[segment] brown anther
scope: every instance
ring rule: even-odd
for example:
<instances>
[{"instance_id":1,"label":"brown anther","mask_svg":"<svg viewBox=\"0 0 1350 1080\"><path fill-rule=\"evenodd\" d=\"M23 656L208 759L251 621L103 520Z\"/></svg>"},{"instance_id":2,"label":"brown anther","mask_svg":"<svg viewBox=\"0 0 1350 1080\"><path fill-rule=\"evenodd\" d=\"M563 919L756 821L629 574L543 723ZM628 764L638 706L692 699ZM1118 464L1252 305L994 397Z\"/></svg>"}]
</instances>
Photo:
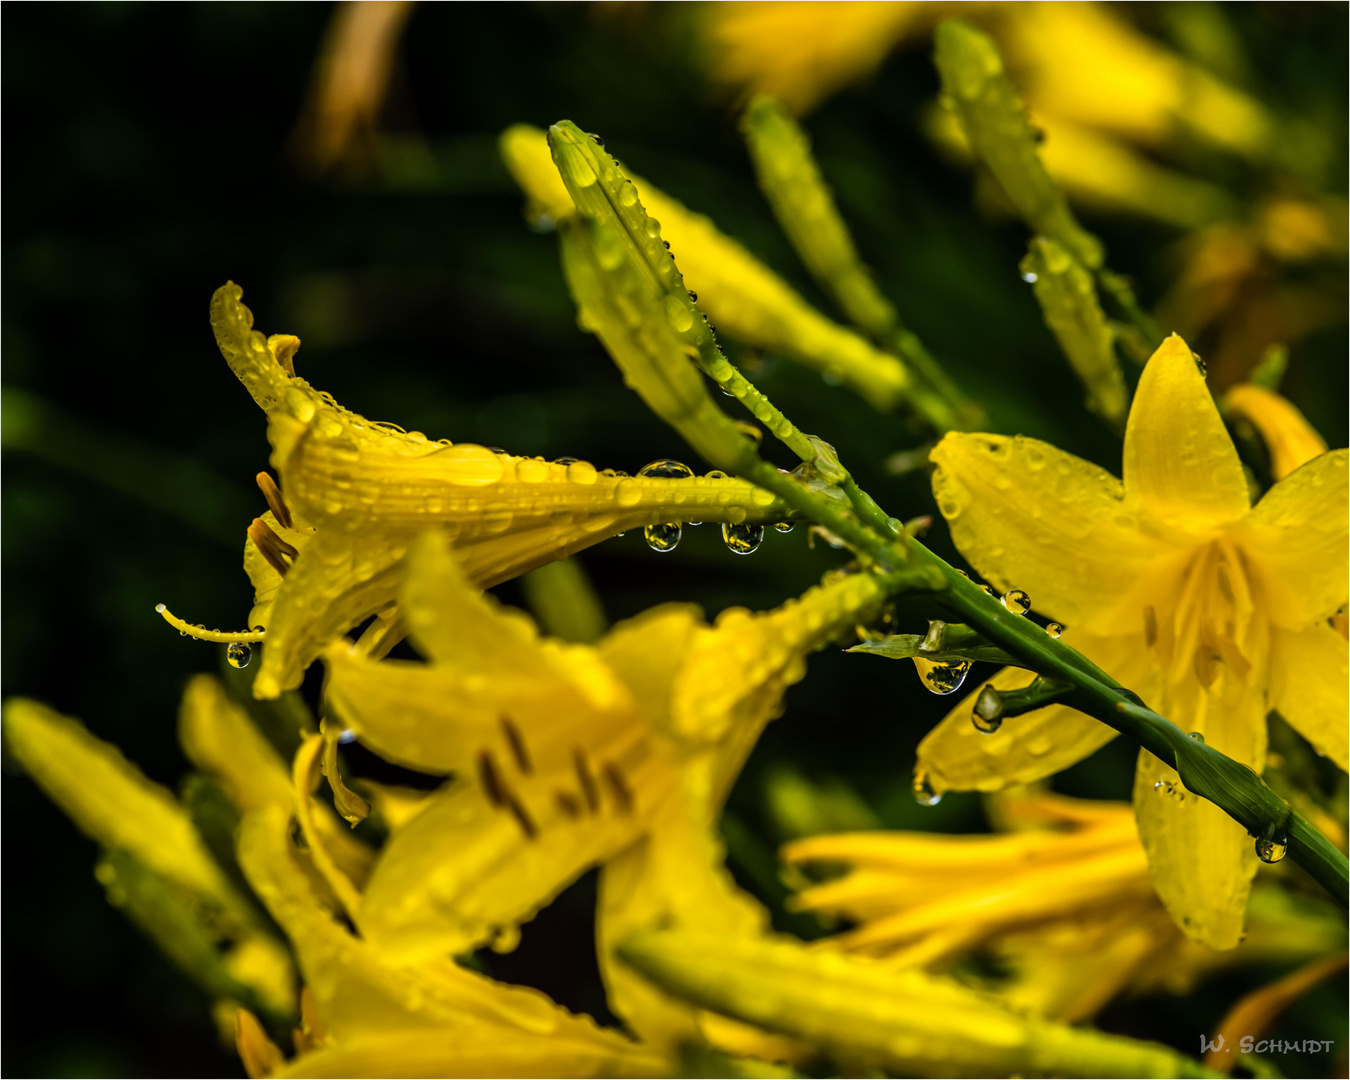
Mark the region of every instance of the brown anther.
<instances>
[{"instance_id":1,"label":"brown anther","mask_svg":"<svg viewBox=\"0 0 1350 1080\"><path fill-rule=\"evenodd\" d=\"M569 792L559 790L555 792L555 800L560 810L569 817L573 819L579 819L582 813L582 808L578 799Z\"/></svg>"},{"instance_id":2,"label":"brown anther","mask_svg":"<svg viewBox=\"0 0 1350 1080\"><path fill-rule=\"evenodd\" d=\"M269 525L260 518L255 518L247 531L248 536L253 540L260 553L273 568L283 577L288 572L290 564L286 559L294 560L299 554L298 549L281 539Z\"/></svg>"},{"instance_id":3,"label":"brown anther","mask_svg":"<svg viewBox=\"0 0 1350 1080\"><path fill-rule=\"evenodd\" d=\"M255 478L256 482L277 522L283 527L289 529L294 527L292 517L282 497L279 487L269 473L264 471L258 473Z\"/></svg>"},{"instance_id":4,"label":"brown anther","mask_svg":"<svg viewBox=\"0 0 1350 1080\"><path fill-rule=\"evenodd\" d=\"M479 753L477 761L480 782L489 801L492 805L499 808L507 805L508 797L498 772L491 752L484 750Z\"/></svg>"},{"instance_id":5,"label":"brown anther","mask_svg":"<svg viewBox=\"0 0 1350 1080\"><path fill-rule=\"evenodd\" d=\"M1150 605L1144 608L1143 613L1144 631L1146 646L1151 648L1156 644L1158 636L1158 624L1154 606Z\"/></svg>"},{"instance_id":6,"label":"brown anther","mask_svg":"<svg viewBox=\"0 0 1350 1080\"><path fill-rule=\"evenodd\" d=\"M509 717L501 716L500 723L520 771L525 774L533 773L533 766L528 747L520 730Z\"/></svg>"},{"instance_id":7,"label":"brown anther","mask_svg":"<svg viewBox=\"0 0 1350 1080\"><path fill-rule=\"evenodd\" d=\"M515 818L528 839L535 839L539 834L538 828L520 801L513 793L508 792L505 794L506 800L506 807Z\"/></svg>"},{"instance_id":8,"label":"brown anther","mask_svg":"<svg viewBox=\"0 0 1350 1080\"><path fill-rule=\"evenodd\" d=\"M597 813L600 807L600 795L597 783L584 750L578 747L573 750L574 767L580 782L587 806L591 813Z\"/></svg>"},{"instance_id":9,"label":"brown anther","mask_svg":"<svg viewBox=\"0 0 1350 1080\"><path fill-rule=\"evenodd\" d=\"M634 797L632 791L618 766L610 761L602 765L602 774L609 786L622 813L627 814L632 814L634 807Z\"/></svg>"}]
</instances>

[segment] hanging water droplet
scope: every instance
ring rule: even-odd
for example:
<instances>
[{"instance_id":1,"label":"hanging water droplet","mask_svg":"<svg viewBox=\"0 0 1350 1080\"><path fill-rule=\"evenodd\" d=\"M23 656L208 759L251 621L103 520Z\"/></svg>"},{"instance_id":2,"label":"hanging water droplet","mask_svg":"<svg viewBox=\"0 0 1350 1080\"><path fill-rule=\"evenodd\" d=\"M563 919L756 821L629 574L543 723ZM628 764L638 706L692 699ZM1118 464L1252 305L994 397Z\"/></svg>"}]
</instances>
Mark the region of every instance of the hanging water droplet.
<instances>
[{"instance_id":1,"label":"hanging water droplet","mask_svg":"<svg viewBox=\"0 0 1350 1080\"><path fill-rule=\"evenodd\" d=\"M693 476L693 470L681 462L671 459L660 459L650 463L639 470L638 476L643 477L666 478L687 478Z\"/></svg>"},{"instance_id":2,"label":"hanging water droplet","mask_svg":"<svg viewBox=\"0 0 1350 1080\"><path fill-rule=\"evenodd\" d=\"M723 540L728 549L734 553L741 555L747 555L755 551L763 540L764 530L764 525L737 524L725 523L722 527L722 534Z\"/></svg>"},{"instance_id":3,"label":"hanging water droplet","mask_svg":"<svg viewBox=\"0 0 1350 1080\"><path fill-rule=\"evenodd\" d=\"M339 734L337 738L338 744L350 744L356 740L356 732L352 729L343 729Z\"/></svg>"},{"instance_id":4,"label":"hanging water droplet","mask_svg":"<svg viewBox=\"0 0 1350 1080\"><path fill-rule=\"evenodd\" d=\"M1192 355L1197 369L1202 378L1207 378L1207 368L1200 355L1193 352Z\"/></svg>"},{"instance_id":5,"label":"hanging water droplet","mask_svg":"<svg viewBox=\"0 0 1350 1080\"><path fill-rule=\"evenodd\" d=\"M673 551L679 543L682 535L682 526L677 523L663 523L644 527L644 537L647 544L652 550L663 553Z\"/></svg>"},{"instance_id":6,"label":"hanging water droplet","mask_svg":"<svg viewBox=\"0 0 1350 1080\"><path fill-rule=\"evenodd\" d=\"M1166 780L1160 780L1155 783L1155 792L1166 797L1176 797L1178 793L1174 784Z\"/></svg>"},{"instance_id":7,"label":"hanging water droplet","mask_svg":"<svg viewBox=\"0 0 1350 1080\"><path fill-rule=\"evenodd\" d=\"M229 645L226 651L227 662L236 669L242 669L250 663L252 656L252 651L248 644L236 642Z\"/></svg>"},{"instance_id":8,"label":"hanging water droplet","mask_svg":"<svg viewBox=\"0 0 1350 1080\"><path fill-rule=\"evenodd\" d=\"M914 776L912 789L915 800L922 806L933 806L939 804L943 795L934 788L926 773L917 770Z\"/></svg>"},{"instance_id":9,"label":"hanging water droplet","mask_svg":"<svg viewBox=\"0 0 1350 1080\"><path fill-rule=\"evenodd\" d=\"M945 696L955 692L961 687L972 665L970 660L955 660L935 661L913 656L913 661L924 686L932 693Z\"/></svg>"},{"instance_id":10,"label":"hanging water droplet","mask_svg":"<svg viewBox=\"0 0 1350 1080\"><path fill-rule=\"evenodd\" d=\"M1005 593L1001 599L1002 605L1013 614L1024 615L1030 610L1031 604L1028 594L1021 590L1013 589Z\"/></svg>"},{"instance_id":11,"label":"hanging water droplet","mask_svg":"<svg viewBox=\"0 0 1350 1080\"><path fill-rule=\"evenodd\" d=\"M570 465L578 460L577 458L569 456L565 456L554 460L554 463L565 466Z\"/></svg>"},{"instance_id":12,"label":"hanging water droplet","mask_svg":"<svg viewBox=\"0 0 1350 1080\"><path fill-rule=\"evenodd\" d=\"M1021 277L1024 282L1030 283L1034 283L1039 279L1036 273L1029 270L1021 271Z\"/></svg>"},{"instance_id":13,"label":"hanging water droplet","mask_svg":"<svg viewBox=\"0 0 1350 1080\"><path fill-rule=\"evenodd\" d=\"M692 302L697 303L698 298L697 293L691 290L687 290L689 298Z\"/></svg>"},{"instance_id":14,"label":"hanging water droplet","mask_svg":"<svg viewBox=\"0 0 1350 1080\"><path fill-rule=\"evenodd\" d=\"M1000 729L1003 716L1003 703L1000 693L991 685L986 684L977 695L972 712L972 721L975 728L984 734L992 734Z\"/></svg>"},{"instance_id":15,"label":"hanging water droplet","mask_svg":"<svg viewBox=\"0 0 1350 1080\"><path fill-rule=\"evenodd\" d=\"M1203 745L1206 743L1203 735L1198 731L1189 733L1189 738Z\"/></svg>"},{"instance_id":16,"label":"hanging water droplet","mask_svg":"<svg viewBox=\"0 0 1350 1080\"><path fill-rule=\"evenodd\" d=\"M1057 638L1061 637L1063 630L1062 625L1055 622L1051 622L1046 625L1045 630L1046 634L1052 638Z\"/></svg>"},{"instance_id":17,"label":"hanging water droplet","mask_svg":"<svg viewBox=\"0 0 1350 1080\"><path fill-rule=\"evenodd\" d=\"M773 524L773 528L780 533L789 533L795 528L795 523L790 521L784 521Z\"/></svg>"},{"instance_id":18,"label":"hanging water droplet","mask_svg":"<svg viewBox=\"0 0 1350 1080\"><path fill-rule=\"evenodd\" d=\"M1257 839L1255 843L1255 852L1260 860L1269 864L1277 863L1283 859L1287 851L1287 836L1282 834L1271 837L1262 837Z\"/></svg>"}]
</instances>

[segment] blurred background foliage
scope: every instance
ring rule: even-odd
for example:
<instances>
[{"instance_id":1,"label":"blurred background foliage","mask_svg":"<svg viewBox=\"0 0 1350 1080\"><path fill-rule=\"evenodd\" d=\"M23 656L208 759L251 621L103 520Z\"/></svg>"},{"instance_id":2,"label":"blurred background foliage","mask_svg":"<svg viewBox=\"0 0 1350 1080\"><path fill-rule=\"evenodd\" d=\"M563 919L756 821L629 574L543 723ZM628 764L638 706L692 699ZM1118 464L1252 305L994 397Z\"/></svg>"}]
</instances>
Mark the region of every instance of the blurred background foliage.
<instances>
[{"instance_id":1,"label":"blurred background foliage","mask_svg":"<svg viewBox=\"0 0 1350 1080\"><path fill-rule=\"evenodd\" d=\"M353 410L437 436L628 470L688 451L624 387L596 340L577 331L553 239L532 233L495 142L508 124L573 118L640 174L717 222L827 311L758 192L736 124L736 95L771 58L790 94L801 27L751 29L752 54L733 49L738 5L422 5L393 18L387 97L344 131L307 104L335 10L327 4L106 5L9 5L2 48L6 142L3 326L4 695L29 694L81 719L170 786L186 768L173 734L179 695L189 673L221 666L223 649L180 639L152 611L158 601L207 626L240 626L252 598L240 565L245 526L264 507L251 479L267 462L263 419L215 351L205 313L212 290L229 278L243 284L262 330L300 335L299 372ZM1134 213L1080 188L1079 211L1148 304L1191 335L1217 391L1243 378L1269 344L1286 340L1292 355L1283 390L1335 447L1346 444L1346 4L1112 5L1114 17L1266 105L1272 126L1261 146L1123 132L1135 163L1185 179L1195 204L1135 198ZM795 103L864 256L905 319L1001 431L1037 436L1118 472L1120 443L1092 417L1017 268L1027 237L934 126L930 25L954 5L910 5L919 13L875 31L874 57ZM4 1066L11 1075L238 1075L237 1058L218 1041L204 999L108 905L92 871L96 850L10 765L5 778ZM985 829L978 800L951 796L933 810L909 796L914 746L951 703L924 693L909 665L824 652L757 749L731 801L724 827L737 877L779 908L783 928L820 932L782 909L776 844L824 828ZM840 558L797 529L738 559L710 527L689 529L674 555L655 555L634 532L582 556L612 620L669 599L766 608L805 589ZM799 368L742 350L733 354L800 426L835 442L869 491L903 518L936 512L922 470L896 476L883 463L927 437ZM585 879L528 927L520 950L489 960L495 975L540 986L574 1009L600 1009ZM1107 1010L1102 1027L1193 1047L1239 994L1278 973L1247 970L1184 1000L1137 1000ZM1135 754L1119 741L1055 781L1068 794L1127 799ZM1344 1067L1345 988L1331 987L1310 998L1274 1035L1340 1039L1331 1067ZM1036 64L1091 63L1076 44L1029 35L1003 11L1012 76L1033 86ZM1053 88L1028 100L1055 147ZM900 604L901 630L922 629L922 609ZM525 602L514 582L497 591L510 602ZM954 558L939 524L932 543Z\"/></svg>"}]
</instances>

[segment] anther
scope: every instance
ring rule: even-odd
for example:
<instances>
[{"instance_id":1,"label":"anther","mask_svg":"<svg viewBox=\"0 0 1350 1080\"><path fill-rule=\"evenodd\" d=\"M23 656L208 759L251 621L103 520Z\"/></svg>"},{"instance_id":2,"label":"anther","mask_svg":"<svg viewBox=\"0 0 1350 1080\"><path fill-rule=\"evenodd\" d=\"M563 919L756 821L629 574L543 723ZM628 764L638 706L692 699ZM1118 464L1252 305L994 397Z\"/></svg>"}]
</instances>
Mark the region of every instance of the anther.
<instances>
[{"instance_id":1,"label":"anther","mask_svg":"<svg viewBox=\"0 0 1350 1080\"><path fill-rule=\"evenodd\" d=\"M289 529L294 527L292 517L283 499L279 488L269 473L263 471L258 473L255 479L271 511L279 524L283 527Z\"/></svg>"},{"instance_id":2,"label":"anther","mask_svg":"<svg viewBox=\"0 0 1350 1080\"><path fill-rule=\"evenodd\" d=\"M535 839L539 833L538 828L518 798L512 793L506 793L506 807L515 818L528 839Z\"/></svg>"},{"instance_id":3,"label":"anther","mask_svg":"<svg viewBox=\"0 0 1350 1080\"><path fill-rule=\"evenodd\" d=\"M555 800L560 810L570 818L577 819L582 816L582 806L575 796L568 792L559 790L555 792Z\"/></svg>"},{"instance_id":4,"label":"anther","mask_svg":"<svg viewBox=\"0 0 1350 1080\"><path fill-rule=\"evenodd\" d=\"M603 765L602 774L609 786L621 811L625 814L632 814L634 807L634 796L618 766L611 762Z\"/></svg>"},{"instance_id":5,"label":"anther","mask_svg":"<svg viewBox=\"0 0 1350 1080\"><path fill-rule=\"evenodd\" d=\"M291 564L285 560L287 556L293 561L299 554L298 549L281 539L262 518L255 518L247 531L248 536L252 539L263 557L280 575L285 576Z\"/></svg>"},{"instance_id":6,"label":"anther","mask_svg":"<svg viewBox=\"0 0 1350 1080\"><path fill-rule=\"evenodd\" d=\"M1151 648L1156 644L1158 635L1158 624L1154 606L1150 605L1145 607L1143 613L1144 631L1146 646Z\"/></svg>"},{"instance_id":7,"label":"anther","mask_svg":"<svg viewBox=\"0 0 1350 1080\"><path fill-rule=\"evenodd\" d=\"M507 805L507 797L491 753L485 750L480 752L477 759L479 778L485 793L490 803L495 807L500 808Z\"/></svg>"},{"instance_id":8,"label":"anther","mask_svg":"<svg viewBox=\"0 0 1350 1080\"><path fill-rule=\"evenodd\" d=\"M519 769L523 774L529 774L533 772L533 766L528 747L520 730L510 718L502 716L500 722Z\"/></svg>"},{"instance_id":9,"label":"anther","mask_svg":"<svg viewBox=\"0 0 1350 1080\"><path fill-rule=\"evenodd\" d=\"M597 813L600 807L600 795L596 781L585 753L581 748L575 748L573 752L574 767L579 779L585 800L591 813Z\"/></svg>"},{"instance_id":10,"label":"anther","mask_svg":"<svg viewBox=\"0 0 1350 1080\"><path fill-rule=\"evenodd\" d=\"M265 632L260 628L254 631L236 632L210 631L187 623L170 612L164 604L159 603L155 609L169 624L179 630L182 634L205 641L225 644L262 642L266 640Z\"/></svg>"}]
</instances>

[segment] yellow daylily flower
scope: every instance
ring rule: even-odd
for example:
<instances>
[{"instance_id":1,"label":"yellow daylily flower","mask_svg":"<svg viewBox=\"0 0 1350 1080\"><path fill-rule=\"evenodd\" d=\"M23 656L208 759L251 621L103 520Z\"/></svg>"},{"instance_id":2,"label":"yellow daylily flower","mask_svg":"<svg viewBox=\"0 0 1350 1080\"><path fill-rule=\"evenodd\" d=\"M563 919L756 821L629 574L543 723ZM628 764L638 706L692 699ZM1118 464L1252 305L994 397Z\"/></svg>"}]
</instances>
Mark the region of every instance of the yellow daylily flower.
<instances>
[{"instance_id":1,"label":"yellow daylily flower","mask_svg":"<svg viewBox=\"0 0 1350 1080\"><path fill-rule=\"evenodd\" d=\"M241 302L242 290L231 282L215 292L210 319L222 354L268 417L273 464L280 476L280 490L262 481L271 509L250 528L244 562L257 591L249 626L265 626L267 647L253 689L258 698L271 698L299 685L304 670L330 641L379 613L362 647L381 656L403 636L394 603L400 562L416 532L433 525L451 533L462 561L477 584L488 587L635 527L688 520L761 523L782 520L789 512L768 493L745 482L721 476L631 477L582 462L518 457L473 444L429 440L424 434L370 421L347 410L294 374L293 359L300 340L286 335L263 336L253 329L253 314Z\"/></svg>"},{"instance_id":2,"label":"yellow daylily flower","mask_svg":"<svg viewBox=\"0 0 1350 1080\"><path fill-rule=\"evenodd\" d=\"M994 835L953 836L908 832L874 832L817 836L787 844L782 855L789 864L821 863L848 868L845 876L803 889L795 900L800 909L848 917L857 927L828 939L831 947L885 961L890 966L946 970L955 959L979 950L992 951L1013 974L993 990L1015 1007L1067 1023L1089 1018L1117 995L1160 991L1183 994L1203 976L1226 963L1302 959L1338 946L1337 928L1297 923L1282 910L1255 920L1247 939L1235 953L1217 953L1184 937L1157 900L1130 805L1009 792L993 801L994 816L1005 831Z\"/></svg>"},{"instance_id":3,"label":"yellow daylily flower","mask_svg":"<svg viewBox=\"0 0 1350 1080\"><path fill-rule=\"evenodd\" d=\"M1294 405L1277 393L1253 383L1242 383L1232 387L1223 395L1222 402L1226 414L1236 421L1246 421L1258 431L1270 455L1272 476L1279 481L1304 464L1327 451L1327 444Z\"/></svg>"},{"instance_id":4,"label":"yellow daylily flower","mask_svg":"<svg viewBox=\"0 0 1350 1080\"><path fill-rule=\"evenodd\" d=\"M767 614L728 610L709 628L688 605L665 605L618 626L593 647L540 638L527 616L502 608L471 585L442 536L422 536L409 554L402 603L411 636L430 663L375 661L336 644L326 652L328 704L362 743L390 761L431 773L457 776L391 835L350 915L371 946L402 962L469 949L511 933L589 866L602 862L598 931L602 969L615 1009L649 1044L668 1047L698 1033L693 1010L677 1007L612 961L609 946L636 927L667 919L743 935L761 930L766 918L754 901L736 891L723 867L713 827L724 798L765 723L778 712L785 688L803 677L804 655L878 612L886 592L872 575L847 575Z\"/></svg>"},{"instance_id":5,"label":"yellow daylily flower","mask_svg":"<svg viewBox=\"0 0 1350 1080\"><path fill-rule=\"evenodd\" d=\"M863 336L830 320L813 307L783 279L734 240L722 233L709 218L693 212L646 181L628 173L648 214L660 224L661 235L675 255L686 285L699 297L699 306L717 326L745 344L782 354L852 388L877 408L891 410L903 401L913 379L902 361L870 344ZM534 216L559 221L574 214L576 209L555 165L544 132L527 125L516 125L504 132L499 143L504 161L530 200Z\"/></svg>"},{"instance_id":6,"label":"yellow daylily flower","mask_svg":"<svg viewBox=\"0 0 1350 1080\"><path fill-rule=\"evenodd\" d=\"M1347 763L1346 641L1327 621L1347 600L1346 450L1322 454L1285 477L1253 508L1240 462L1189 347L1175 334L1150 358L1141 379L1126 429L1122 483L1104 471L1034 439L988 435L948 435L933 452L935 496L962 554L995 588L1026 590L1037 610L1064 624L1068 641L1170 719L1229 756L1260 771L1266 755L1266 710L1274 708L1343 770ZM1255 863L1252 840L1218 808L1185 791L1174 771L1141 750L1133 803L1158 894L1175 919L1196 939L1219 949L1236 945ZM972 696L956 708L919 746L919 768L936 791L952 788L990 791L1043 778L1074 763L1112 738L1113 730L1063 705L1008 719L995 734L982 734L970 722ZM1008 669L989 680L997 689L1028 685L1031 673Z\"/></svg>"}]
</instances>

